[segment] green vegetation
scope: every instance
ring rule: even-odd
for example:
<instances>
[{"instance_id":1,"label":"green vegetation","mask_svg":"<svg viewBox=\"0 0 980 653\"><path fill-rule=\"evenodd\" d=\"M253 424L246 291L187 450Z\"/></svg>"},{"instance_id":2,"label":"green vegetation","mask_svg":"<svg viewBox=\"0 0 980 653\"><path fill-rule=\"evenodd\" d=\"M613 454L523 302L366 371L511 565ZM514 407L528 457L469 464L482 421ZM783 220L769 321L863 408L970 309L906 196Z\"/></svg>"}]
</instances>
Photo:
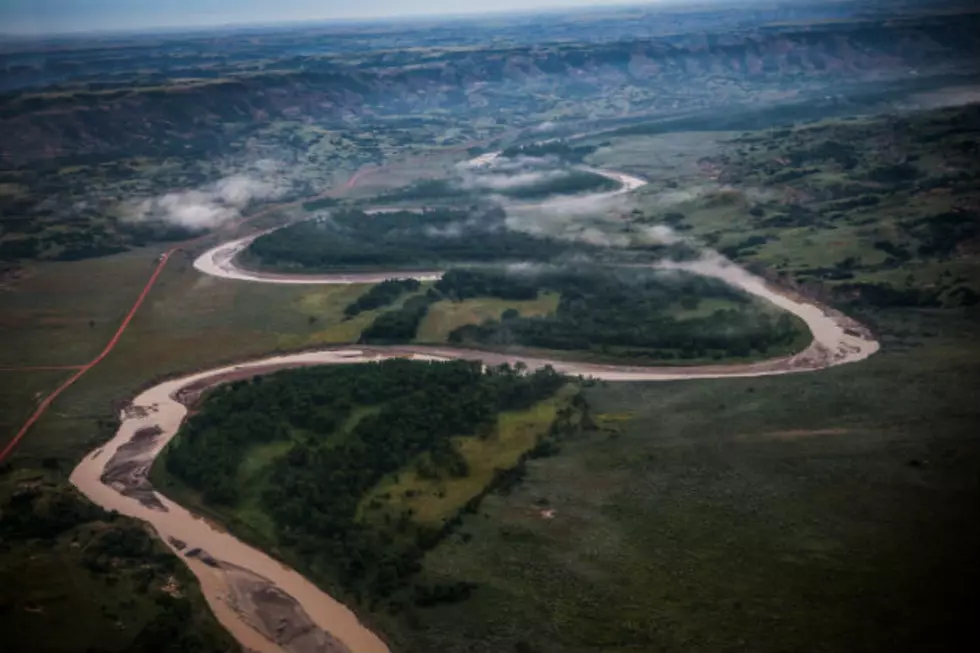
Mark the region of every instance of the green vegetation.
<instances>
[{"instance_id":1,"label":"green vegetation","mask_svg":"<svg viewBox=\"0 0 980 653\"><path fill-rule=\"evenodd\" d=\"M14 471L9 464L0 469L0 512L0 552L4 564L0 568L0 630L5 633L5 645L14 650L70 651L74 650L214 653L233 650L235 642L217 623L197 590L193 576L178 559L138 523L101 510L79 496L74 489L54 481L60 462L50 458L43 472ZM76 624L69 631L43 626L53 622Z\"/></svg>"},{"instance_id":2,"label":"green vegetation","mask_svg":"<svg viewBox=\"0 0 980 653\"><path fill-rule=\"evenodd\" d=\"M925 111L908 116L820 122L791 129L767 130L735 136L714 156L701 158L701 168L710 169L729 186L664 209L646 209L640 222L665 222L786 284L799 286L852 310L873 307L950 307L971 305L980 301L980 273L975 254L980 239L979 178L975 139L980 130L980 106Z\"/></svg>"},{"instance_id":3,"label":"green vegetation","mask_svg":"<svg viewBox=\"0 0 980 653\"><path fill-rule=\"evenodd\" d=\"M385 202L400 202L441 200L450 199L457 199L469 195L462 189L456 186L448 179L424 179L415 182L405 187L393 189L383 194L382 197Z\"/></svg>"},{"instance_id":4,"label":"green vegetation","mask_svg":"<svg viewBox=\"0 0 980 653\"><path fill-rule=\"evenodd\" d=\"M418 268L450 262L475 262L547 260L572 250L585 251L586 247L509 230L504 227L505 213L499 209L462 211L451 209L431 209L420 212L407 211L366 214L360 211L337 212L326 219L300 222L264 235L254 240L244 253L246 262L268 269L322 271L350 268L374 268L383 267Z\"/></svg>"},{"instance_id":5,"label":"green vegetation","mask_svg":"<svg viewBox=\"0 0 980 653\"><path fill-rule=\"evenodd\" d=\"M501 285L504 298L531 299L516 290L538 287L561 294L554 315L524 318L515 312L479 323L461 326L450 333L448 341L498 347L516 345L544 349L575 351L640 361L742 358L758 355L772 356L804 347L808 333L805 326L788 313L775 316L723 282L683 273L655 272L633 269L578 271L547 271L536 277L506 277L472 271L452 276L453 295L462 298L496 293ZM697 311L702 301L719 301L707 315ZM449 273L435 287L439 288L447 280ZM679 308L684 319L676 318Z\"/></svg>"},{"instance_id":6,"label":"green vegetation","mask_svg":"<svg viewBox=\"0 0 980 653\"><path fill-rule=\"evenodd\" d=\"M489 319L499 319L505 312L512 311L523 317L538 317L553 314L558 306L559 294L545 291L538 294L534 300L508 300L491 297L480 297L461 300L441 301L431 305L417 330L416 341L422 343L446 343L450 332L466 324L479 324Z\"/></svg>"},{"instance_id":7,"label":"green vegetation","mask_svg":"<svg viewBox=\"0 0 980 653\"><path fill-rule=\"evenodd\" d=\"M557 157L565 161L580 164L585 157L595 152L598 146L586 145L573 146L561 139L541 142L512 146L505 149L501 152L502 156L510 158L524 157Z\"/></svg>"},{"instance_id":8,"label":"green vegetation","mask_svg":"<svg viewBox=\"0 0 980 653\"><path fill-rule=\"evenodd\" d=\"M750 641L752 651L818 650L833 653L889 651L911 653L954 644L973 629L973 591L980 579L974 560L980 543L980 526L975 518L980 450L975 433L980 414L973 381L980 365L976 312L907 310L875 312L885 349L867 361L814 374L696 382L600 384L584 392L600 431L564 440L559 456L529 461L525 479L508 493L491 495L424 559L419 581L477 585L467 601L379 617L397 650L491 653L502 651L740 651Z\"/></svg>"},{"instance_id":9,"label":"green vegetation","mask_svg":"<svg viewBox=\"0 0 980 653\"><path fill-rule=\"evenodd\" d=\"M617 180L592 172L581 170L569 170L560 175L545 179L535 183L503 189L499 193L510 198L524 200L542 199L554 196L613 191L622 186Z\"/></svg>"},{"instance_id":10,"label":"green vegetation","mask_svg":"<svg viewBox=\"0 0 980 653\"><path fill-rule=\"evenodd\" d=\"M577 396L570 390L551 400L568 381L548 368L530 373L502 366L483 372L479 362L426 363L395 359L378 363L288 371L222 386L208 394L199 411L189 418L162 458L166 473L195 491L219 514L237 515L251 527L247 535L266 539L322 583L343 588L349 595L375 605L383 600L393 610L410 603L423 605L462 598L471 590L466 583L415 585L411 581L425 552L451 531L464 511L474 511L487 490L514 481L527 456L549 452L554 439L575 429L578 411L565 405ZM423 480L439 485L437 505L422 510L420 518L404 500L422 496ZM392 499L403 478L410 484Z\"/></svg>"},{"instance_id":11,"label":"green vegetation","mask_svg":"<svg viewBox=\"0 0 980 653\"><path fill-rule=\"evenodd\" d=\"M413 279L388 279L372 287L344 309L344 315L348 317L354 317L362 312L375 309L389 305L395 301L404 294L413 292L419 289L421 283Z\"/></svg>"},{"instance_id":12,"label":"green vegetation","mask_svg":"<svg viewBox=\"0 0 980 653\"><path fill-rule=\"evenodd\" d=\"M552 397L525 409L501 412L491 433L482 432L481 437L455 437L452 442L465 462L468 473L464 476L440 473L429 457L420 457L413 468L386 476L361 501L360 512L361 518L373 521L384 520L386 516L409 512L416 523L438 529L454 516L460 508L485 493L504 470L511 470L520 465L524 456L530 452L538 455L545 450L552 454L557 453L559 446L554 438L544 438L578 389L570 383Z\"/></svg>"},{"instance_id":13,"label":"green vegetation","mask_svg":"<svg viewBox=\"0 0 980 653\"><path fill-rule=\"evenodd\" d=\"M583 355L643 361L693 361L772 356L804 348L810 334L804 325L791 315L764 308L723 282L685 273L659 272L633 268L579 269L558 268L510 273L494 269L454 269L448 271L424 294L411 297L398 308L380 313L360 334L359 342L371 344L407 343L416 340L433 343L434 334L445 335L445 341L488 347L527 347L545 350L573 351ZM447 330L443 319L441 330L432 325L420 334L420 330L432 308L441 306L454 314L455 327ZM469 315L466 310L451 310L453 304L476 298L496 300L497 312L486 314L486 307ZM546 304L554 310L521 312L521 304L536 305L540 292L559 299Z\"/></svg>"},{"instance_id":14,"label":"green vegetation","mask_svg":"<svg viewBox=\"0 0 980 653\"><path fill-rule=\"evenodd\" d=\"M509 300L534 300L538 295L540 282L532 274L508 274L503 271L454 269L446 272L433 287L451 300L458 301L476 297L493 297Z\"/></svg>"},{"instance_id":15,"label":"green vegetation","mask_svg":"<svg viewBox=\"0 0 980 653\"><path fill-rule=\"evenodd\" d=\"M444 170L462 155L499 148L506 131L553 120L556 134L627 123L643 112L683 112L693 106L724 106L728 112L592 138L588 163L644 172L661 163L632 223L662 223L875 325L886 349L864 364L773 379L598 387L587 391L603 431L578 438L545 437L534 449L562 455L517 463L527 474L496 474L476 513L456 514L493 465L507 465L541 430L560 394L522 410L500 412L491 438L449 435L470 476L429 478L424 455L365 491L354 519L374 527L414 509L404 541L447 518L453 525L422 558L394 600L376 602L369 618L398 650L545 653L591 650L917 651L954 648L978 583L976 405L977 191L976 108L792 126L788 122L855 110L855 96L839 81L873 59L920 72L911 90L929 90L922 52L933 62L959 50L974 59L977 17L952 13L916 22L881 18L829 21L814 29L778 22L718 50L675 14L629 15L630 28L668 30L670 42L622 39L614 20L565 26L589 38L528 49L544 32L535 24L519 35L489 26L494 47L445 47L445 32L435 32L432 47L404 48L403 34L309 35L323 55L297 57L301 71L280 54L298 51L295 33L231 36L219 42L231 55L218 57L203 41L185 37L51 47L35 69L36 53L12 54L10 71L25 87L0 97L4 169L0 171L0 262L5 365L81 365L100 351L145 281L163 244L192 234L160 223L133 224L118 217L119 202L208 185L261 156L287 163L291 197L315 196L364 167L416 154L409 164L359 181L400 186ZM201 279L186 253L177 254L116 350L60 398L0 470L0 633L13 650L231 650L183 567L129 520L89 510L67 482L70 469L110 433L120 401L150 379L282 349L355 340L380 312L376 307L345 320L344 310L366 289L266 286ZM308 435L291 427L288 439L248 445L235 472L236 504L214 508L227 522L332 589L333 572L306 568L299 547L273 548L278 526L264 509L262 492L276 463ZM549 290L524 301L481 296L433 303L412 331L419 340L489 318L502 322L557 314L559 294ZM68 372L0 372L4 438ZM800 76L819 97L832 87L833 99L747 117L728 107L797 92ZM354 406L322 446L334 446L382 405ZM733 308L717 297L668 311L679 321ZM739 129L759 126L754 135L677 133L677 129ZM84 70L82 77L50 85L46 70ZM317 199L294 208L317 212L334 202ZM539 260L543 253L524 243L515 249ZM391 94L394 79L419 92ZM404 266L440 257L411 255ZM461 82L487 79L478 92Z\"/></svg>"},{"instance_id":16,"label":"green vegetation","mask_svg":"<svg viewBox=\"0 0 980 653\"><path fill-rule=\"evenodd\" d=\"M358 342L370 344L386 344L407 343L414 339L421 323L426 316L431 305L442 298L434 290L430 289L423 295L411 297L398 309L381 313L362 331Z\"/></svg>"}]
</instances>

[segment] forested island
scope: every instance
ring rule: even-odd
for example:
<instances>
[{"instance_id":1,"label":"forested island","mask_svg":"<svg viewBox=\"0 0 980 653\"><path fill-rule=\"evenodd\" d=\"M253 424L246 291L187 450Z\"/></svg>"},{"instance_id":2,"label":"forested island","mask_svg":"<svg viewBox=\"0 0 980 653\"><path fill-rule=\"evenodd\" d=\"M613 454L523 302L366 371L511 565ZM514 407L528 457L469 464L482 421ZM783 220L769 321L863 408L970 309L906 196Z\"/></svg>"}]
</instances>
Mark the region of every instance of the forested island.
<instances>
[{"instance_id":1,"label":"forested island","mask_svg":"<svg viewBox=\"0 0 980 653\"><path fill-rule=\"evenodd\" d=\"M511 430L501 415L520 416L542 402L556 404L556 392L571 388L570 380L545 367L534 372L503 366L483 370L480 362L456 361L435 363L395 359L377 363L344 365L286 371L220 386L209 393L161 457L167 475L199 493L203 503L232 521L244 513L249 534L279 548L323 585L338 586L357 600L387 603L392 610L409 603L424 605L464 598L473 588L467 585L442 586L414 580L422 554L458 525L462 515L475 509L484 493L519 480L525 458L556 453L560 438L576 430L585 407L578 395L563 393L573 401L542 423L534 410L537 431ZM419 493L418 482L442 489L430 499L438 503L453 479L471 479L471 464L478 467L502 445L514 451L515 444L521 446L509 464L461 485L443 518L434 523L399 503ZM399 479L417 479L411 490L397 491ZM387 478L386 492L373 491Z\"/></svg>"},{"instance_id":2,"label":"forested island","mask_svg":"<svg viewBox=\"0 0 980 653\"><path fill-rule=\"evenodd\" d=\"M242 254L246 265L275 270L330 271L339 269L382 268L421 269L444 263L549 260L570 251L592 251L589 245L551 239L505 228L505 213L501 208L473 208L469 210L441 208L414 211L367 213L358 210L338 211L327 217L297 223L257 237Z\"/></svg>"},{"instance_id":3,"label":"forested island","mask_svg":"<svg viewBox=\"0 0 980 653\"><path fill-rule=\"evenodd\" d=\"M543 268L531 273L509 273L499 268L451 269L424 294L410 298L401 308L381 313L360 337L363 343L378 344L407 343L416 338L418 327L432 305L440 301L459 302L486 297L517 301L532 300L545 290L560 294L556 312L547 316L523 317L516 309L503 310L498 319L463 325L450 332L448 342L485 348L529 348L579 352L598 357L657 363L773 356L803 349L810 334L804 324L788 313L777 313L723 282L691 274L631 268L593 267Z\"/></svg>"},{"instance_id":4,"label":"forested island","mask_svg":"<svg viewBox=\"0 0 980 653\"><path fill-rule=\"evenodd\" d=\"M788 313L775 316L755 303L751 298L720 281L694 275L633 270L597 269L588 271L560 270L538 276L539 288L561 292L559 304L554 316L530 318L504 312L499 320L461 327L450 334L450 342L501 347L516 345L537 348L588 352L605 356L657 361L736 358L783 353L800 346L807 329ZM458 292L466 293L466 285L476 283L485 284L478 274L470 273Z\"/></svg>"}]
</instances>

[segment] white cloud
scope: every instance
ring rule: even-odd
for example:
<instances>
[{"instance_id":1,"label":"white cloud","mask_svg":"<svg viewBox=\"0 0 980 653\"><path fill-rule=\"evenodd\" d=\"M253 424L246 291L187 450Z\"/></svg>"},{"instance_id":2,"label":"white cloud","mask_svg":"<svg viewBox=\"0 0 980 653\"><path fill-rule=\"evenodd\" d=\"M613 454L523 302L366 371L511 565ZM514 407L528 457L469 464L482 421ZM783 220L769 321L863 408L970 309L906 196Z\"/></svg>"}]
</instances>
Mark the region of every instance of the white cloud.
<instances>
[{"instance_id":1,"label":"white cloud","mask_svg":"<svg viewBox=\"0 0 980 653\"><path fill-rule=\"evenodd\" d=\"M281 173L280 166L273 161L263 160L254 164L248 172L229 176L199 189L171 192L160 196L124 203L123 216L133 220L156 220L191 229L209 229L241 217L241 211L252 202L281 198L289 190L290 184Z\"/></svg>"}]
</instances>

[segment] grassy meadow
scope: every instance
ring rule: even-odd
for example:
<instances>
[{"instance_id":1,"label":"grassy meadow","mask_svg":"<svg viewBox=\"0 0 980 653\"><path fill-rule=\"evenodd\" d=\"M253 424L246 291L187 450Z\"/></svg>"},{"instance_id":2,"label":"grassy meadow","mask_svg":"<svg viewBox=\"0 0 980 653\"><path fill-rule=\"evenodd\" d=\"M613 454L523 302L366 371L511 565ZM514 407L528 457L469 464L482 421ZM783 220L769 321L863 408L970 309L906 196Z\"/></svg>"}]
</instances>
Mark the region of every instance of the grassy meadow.
<instances>
[{"instance_id":1,"label":"grassy meadow","mask_svg":"<svg viewBox=\"0 0 980 653\"><path fill-rule=\"evenodd\" d=\"M422 576L442 582L470 581L479 587L466 602L418 610L388 626L401 650L581 652L606 651L923 651L950 644L969 627L978 572L974 562L980 534L976 518L980 456L974 428L979 418L975 381L980 359L975 314L895 313L879 316L886 349L868 361L813 374L772 378L650 384L601 384L586 393L601 430L566 442L559 456L529 462L526 480L509 494L489 496L478 513L465 519L457 534L427 555Z\"/></svg>"}]
</instances>

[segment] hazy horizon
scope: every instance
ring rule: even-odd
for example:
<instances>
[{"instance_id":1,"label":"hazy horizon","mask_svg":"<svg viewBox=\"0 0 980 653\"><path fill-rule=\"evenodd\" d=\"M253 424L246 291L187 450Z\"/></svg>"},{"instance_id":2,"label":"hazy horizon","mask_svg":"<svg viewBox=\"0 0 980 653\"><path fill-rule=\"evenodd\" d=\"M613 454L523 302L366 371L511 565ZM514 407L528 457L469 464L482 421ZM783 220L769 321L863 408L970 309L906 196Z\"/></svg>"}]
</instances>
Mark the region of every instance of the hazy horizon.
<instances>
[{"instance_id":1,"label":"hazy horizon","mask_svg":"<svg viewBox=\"0 0 980 653\"><path fill-rule=\"evenodd\" d=\"M461 6L452 0L364 0L354 6L334 0L319 2L315 0L246 0L238 2L234 0L99 0L7 0L0 4L0 33L10 36L40 36L100 32L145 31L309 22L464 16L494 13L525 13L529 11L633 6L676 3L680 0L483 0Z\"/></svg>"}]
</instances>

